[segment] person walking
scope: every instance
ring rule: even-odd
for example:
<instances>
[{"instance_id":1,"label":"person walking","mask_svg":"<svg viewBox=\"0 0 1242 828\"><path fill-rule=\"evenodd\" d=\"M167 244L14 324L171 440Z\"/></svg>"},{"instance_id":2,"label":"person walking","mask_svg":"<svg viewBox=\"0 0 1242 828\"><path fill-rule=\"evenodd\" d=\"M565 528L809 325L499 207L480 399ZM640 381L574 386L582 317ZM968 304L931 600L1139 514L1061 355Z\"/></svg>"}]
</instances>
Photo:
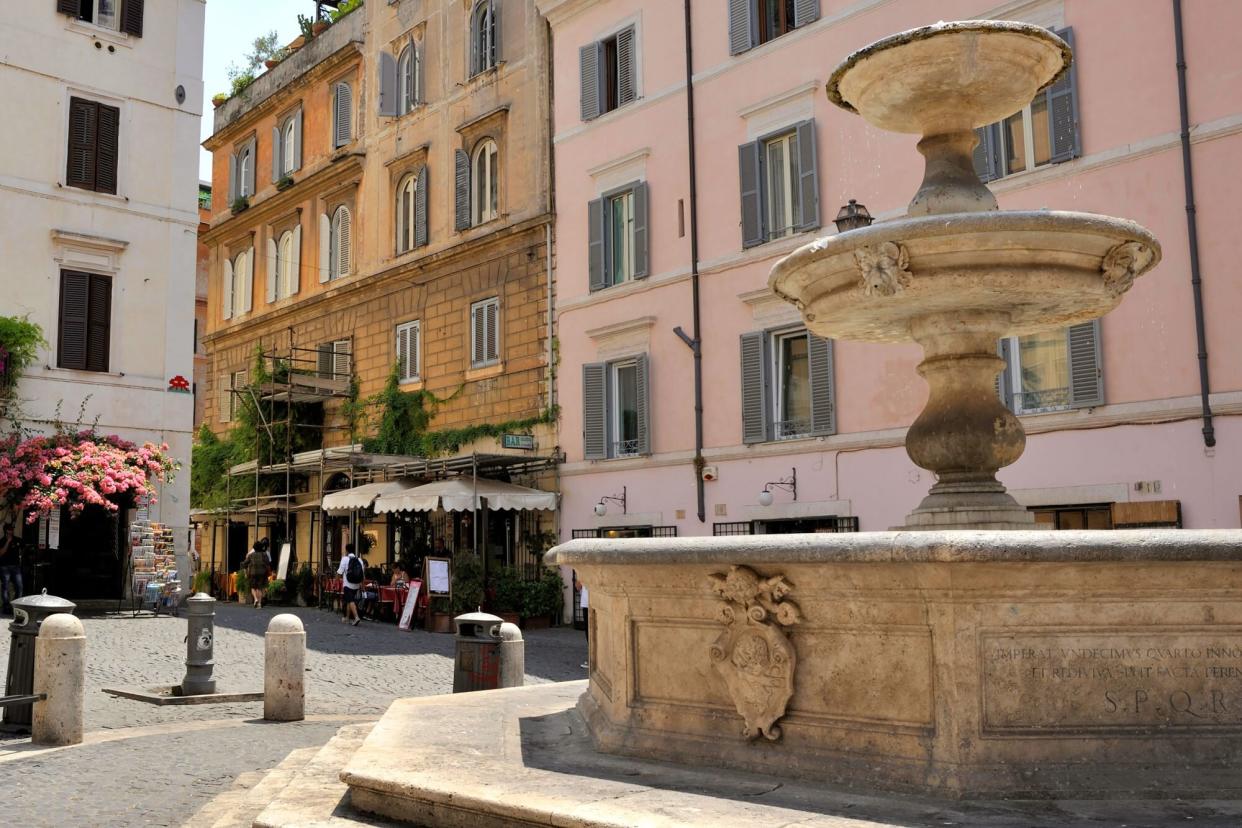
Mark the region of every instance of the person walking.
<instances>
[{"instance_id":1,"label":"person walking","mask_svg":"<svg viewBox=\"0 0 1242 828\"><path fill-rule=\"evenodd\" d=\"M342 558L337 572L343 579L343 603L344 613L342 621L357 626L360 622L358 607L358 594L365 577L365 567L360 557L356 554L354 544L346 544L346 556Z\"/></svg>"},{"instance_id":2,"label":"person walking","mask_svg":"<svg viewBox=\"0 0 1242 828\"><path fill-rule=\"evenodd\" d=\"M261 608L268 580L269 560L266 553L264 539L257 540L244 560L243 565L247 574L253 606L257 608Z\"/></svg>"},{"instance_id":3,"label":"person walking","mask_svg":"<svg viewBox=\"0 0 1242 828\"><path fill-rule=\"evenodd\" d=\"M12 611L9 593L10 581L14 585L15 592L14 599L23 597L23 585L21 569L21 541L14 534L14 523L6 522L3 528L3 537L0 541L0 596L2 596L3 614L11 615Z\"/></svg>"}]
</instances>

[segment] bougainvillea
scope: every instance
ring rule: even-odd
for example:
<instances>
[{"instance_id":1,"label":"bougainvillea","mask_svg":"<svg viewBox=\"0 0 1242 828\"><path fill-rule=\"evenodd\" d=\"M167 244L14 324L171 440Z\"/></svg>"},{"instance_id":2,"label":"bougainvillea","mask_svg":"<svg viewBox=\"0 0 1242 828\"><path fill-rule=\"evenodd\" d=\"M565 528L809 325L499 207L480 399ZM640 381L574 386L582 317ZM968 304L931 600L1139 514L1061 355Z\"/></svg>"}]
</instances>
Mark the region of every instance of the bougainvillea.
<instances>
[{"instance_id":1,"label":"bougainvillea","mask_svg":"<svg viewBox=\"0 0 1242 828\"><path fill-rule=\"evenodd\" d=\"M0 501L26 515L30 524L67 504L71 516L78 516L87 505L95 505L114 512L127 494L154 502L156 483L170 480L180 465L167 454L168 446L146 443L140 446L114 435L105 436L89 430L72 433L59 433L49 436L37 436L23 440L16 433L0 440Z\"/></svg>"}]
</instances>

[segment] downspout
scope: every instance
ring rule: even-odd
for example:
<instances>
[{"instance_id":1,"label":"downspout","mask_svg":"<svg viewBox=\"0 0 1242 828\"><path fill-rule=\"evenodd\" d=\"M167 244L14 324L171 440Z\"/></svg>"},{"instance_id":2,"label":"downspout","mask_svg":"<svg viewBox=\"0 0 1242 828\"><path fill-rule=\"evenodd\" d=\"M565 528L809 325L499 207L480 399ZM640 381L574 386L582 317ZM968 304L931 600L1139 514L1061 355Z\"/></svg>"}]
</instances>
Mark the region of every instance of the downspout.
<instances>
[{"instance_id":1,"label":"downspout","mask_svg":"<svg viewBox=\"0 0 1242 828\"><path fill-rule=\"evenodd\" d=\"M688 337L679 326L673 330L693 352L694 378L695 452L693 465L697 499L697 515L701 524L705 522L705 487L702 472L704 466L703 447L702 343L700 325L700 287L697 208L697 186L692 41L692 23L691 0L684 0L684 13L688 147L692 308L692 336Z\"/></svg>"},{"instance_id":2,"label":"downspout","mask_svg":"<svg viewBox=\"0 0 1242 828\"><path fill-rule=\"evenodd\" d=\"M1216 440L1210 403L1210 390L1207 349L1197 229L1197 221L1193 181L1186 73L1181 0L1173 0L1173 9L1180 118L1180 130L1191 279L1195 320L1203 427L1202 432L1205 446L1209 448L1216 446Z\"/></svg>"}]
</instances>

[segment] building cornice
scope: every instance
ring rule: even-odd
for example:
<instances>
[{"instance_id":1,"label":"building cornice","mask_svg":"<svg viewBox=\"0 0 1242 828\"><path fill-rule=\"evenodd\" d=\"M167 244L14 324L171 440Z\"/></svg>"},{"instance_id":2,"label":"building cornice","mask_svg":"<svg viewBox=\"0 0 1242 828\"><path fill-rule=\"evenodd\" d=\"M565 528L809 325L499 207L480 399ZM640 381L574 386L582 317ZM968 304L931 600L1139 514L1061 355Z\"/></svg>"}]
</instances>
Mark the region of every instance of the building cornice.
<instances>
[{"instance_id":1,"label":"building cornice","mask_svg":"<svg viewBox=\"0 0 1242 828\"><path fill-rule=\"evenodd\" d=\"M554 26L560 25L580 13L600 3L603 0L536 0L536 9Z\"/></svg>"}]
</instances>

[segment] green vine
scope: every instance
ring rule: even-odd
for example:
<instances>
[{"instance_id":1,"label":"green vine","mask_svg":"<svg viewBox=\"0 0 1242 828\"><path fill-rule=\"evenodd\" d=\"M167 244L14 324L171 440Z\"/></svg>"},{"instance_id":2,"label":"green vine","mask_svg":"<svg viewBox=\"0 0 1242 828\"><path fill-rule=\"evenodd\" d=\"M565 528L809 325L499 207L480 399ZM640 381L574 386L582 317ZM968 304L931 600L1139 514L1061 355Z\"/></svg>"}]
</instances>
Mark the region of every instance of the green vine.
<instances>
[{"instance_id":1,"label":"green vine","mask_svg":"<svg viewBox=\"0 0 1242 828\"><path fill-rule=\"evenodd\" d=\"M0 316L0 404L6 407L12 402L19 379L24 372L37 358L40 347L47 345L41 327L24 317L12 317Z\"/></svg>"}]
</instances>

